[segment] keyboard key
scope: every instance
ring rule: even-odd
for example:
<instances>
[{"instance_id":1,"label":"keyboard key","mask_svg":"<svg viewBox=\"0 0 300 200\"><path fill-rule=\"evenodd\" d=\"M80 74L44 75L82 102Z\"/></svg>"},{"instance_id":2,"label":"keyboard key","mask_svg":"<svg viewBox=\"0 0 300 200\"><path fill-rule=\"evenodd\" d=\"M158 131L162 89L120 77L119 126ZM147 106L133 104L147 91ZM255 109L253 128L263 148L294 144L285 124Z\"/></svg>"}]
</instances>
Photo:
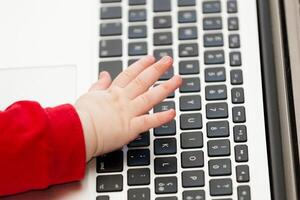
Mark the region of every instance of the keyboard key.
<instances>
[{"instance_id":1,"label":"keyboard key","mask_svg":"<svg viewBox=\"0 0 300 200\"><path fill-rule=\"evenodd\" d=\"M150 169L146 168L139 168L135 169L129 169L127 172L127 181L129 186L142 185L149 185L150 183Z\"/></svg>"},{"instance_id":2,"label":"keyboard key","mask_svg":"<svg viewBox=\"0 0 300 200\"><path fill-rule=\"evenodd\" d=\"M235 104L240 103L244 103L244 89L242 88L232 88L231 93L232 104L233 103Z\"/></svg>"},{"instance_id":3,"label":"keyboard key","mask_svg":"<svg viewBox=\"0 0 300 200\"><path fill-rule=\"evenodd\" d=\"M187 168L202 167L204 166L204 155L203 151L185 151L181 153L181 164L183 168Z\"/></svg>"},{"instance_id":4,"label":"keyboard key","mask_svg":"<svg viewBox=\"0 0 300 200\"><path fill-rule=\"evenodd\" d=\"M127 162L128 166L138 166L149 165L150 163L150 153L149 149L136 149L132 150L128 150L127 155Z\"/></svg>"},{"instance_id":5,"label":"keyboard key","mask_svg":"<svg viewBox=\"0 0 300 200\"><path fill-rule=\"evenodd\" d=\"M178 4L177 2L178 6L195 6L196 5L195 0L178 0Z\"/></svg>"},{"instance_id":6,"label":"keyboard key","mask_svg":"<svg viewBox=\"0 0 300 200\"><path fill-rule=\"evenodd\" d=\"M136 42L134 43L129 43L128 46L128 55L130 56L145 55L147 54L147 43L145 42Z\"/></svg>"},{"instance_id":7,"label":"keyboard key","mask_svg":"<svg viewBox=\"0 0 300 200\"><path fill-rule=\"evenodd\" d=\"M146 4L146 0L129 0L129 5L145 5Z\"/></svg>"},{"instance_id":8,"label":"keyboard key","mask_svg":"<svg viewBox=\"0 0 300 200\"><path fill-rule=\"evenodd\" d=\"M248 149L247 145L239 145L235 146L235 158L236 162L247 162L248 160Z\"/></svg>"},{"instance_id":9,"label":"keyboard key","mask_svg":"<svg viewBox=\"0 0 300 200\"><path fill-rule=\"evenodd\" d=\"M155 46L166 45L172 45L172 41L173 41L172 37L172 33L170 32L161 32L157 33L154 33L153 40L153 42Z\"/></svg>"},{"instance_id":10,"label":"keyboard key","mask_svg":"<svg viewBox=\"0 0 300 200\"><path fill-rule=\"evenodd\" d=\"M178 23L190 23L195 22L197 21L197 17L196 12L195 10L187 10L183 11L179 11L178 14Z\"/></svg>"},{"instance_id":11,"label":"keyboard key","mask_svg":"<svg viewBox=\"0 0 300 200\"><path fill-rule=\"evenodd\" d=\"M177 177L173 176L171 177L159 177L155 178L155 193L158 194L164 194L173 193L177 193Z\"/></svg>"},{"instance_id":12,"label":"keyboard key","mask_svg":"<svg viewBox=\"0 0 300 200\"><path fill-rule=\"evenodd\" d=\"M118 22L114 23L102 23L100 26L100 36L106 36L121 35L122 33L122 24Z\"/></svg>"},{"instance_id":13,"label":"keyboard key","mask_svg":"<svg viewBox=\"0 0 300 200\"><path fill-rule=\"evenodd\" d=\"M181 40L186 40L197 39L198 37L197 27L182 27L178 29L178 39Z\"/></svg>"},{"instance_id":14,"label":"keyboard key","mask_svg":"<svg viewBox=\"0 0 300 200\"><path fill-rule=\"evenodd\" d=\"M230 13L237 13L238 10L237 5L237 1L235 0L228 0L227 3L227 12Z\"/></svg>"},{"instance_id":15,"label":"keyboard key","mask_svg":"<svg viewBox=\"0 0 300 200\"><path fill-rule=\"evenodd\" d=\"M107 196L97 196L96 200L109 200L109 196L105 195Z\"/></svg>"},{"instance_id":16,"label":"keyboard key","mask_svg":"<svg viewBox=\"0 0 300 200\"><path fill-rule=\"evenodd\" d=\"M251 198L250 187L248 186L239 186L237 187L238 199L241 200L251 200Z\"/></svg>"},{"instance_id":17,"label":"keyboard key","mask_svg":"<svg viewBox=\"0 0 300 200\"><path fill-rule=\"evenodd\" d=\"M222 24L222 18L220 17L206 17L204 18L203 19L203 30L218 30L222 29L223 25Z\"/></svg>"},{"instance_id":18,"label":"keyboard key","mask_svg":"<svg viewBox=\"0 0 300 200\"><path fill-rule=\"evenodd\" d=\"M122 71L122 61L107 61L103 62L100 62L99 65L99 73L103 71L107 71L110 75L112 79L112 80L116 78Z\"/></svg>"},{"instance_id":19,"label":"keyboard key","mask_svg":"<svg viewBox=\"0 0 300 200\"><path fill-rule=\"evenodd\" d=\"M202 4L202 12L205 13L220 13L221 11L221 5L220 1L204 1Z\"/></svg>"},{"instance_id":20,"label":"keyboard key","mask_svg":"<svg viewBox=\"0 0 300 200\"><path fill-rule=\"evenodd\" d=\"M189 114L181 114L180 117L180 128L183 130L197 129L201 129L202 127L202 117L201 113L193 113Z\"/></svg>"},{"instance_id":21,"label":"keyboard key","mask_svg":"<svg viewBox=\"0 0 300 200\"><path fill-rule=\"evenodd\" d=\"M136 9L134 10L129 10L128 17L129 22L137 22L146 21L147 17L147 14L145 9Z\"/></svg>"},{"instance_id":22,"label":"keyboard key","mask_svg":"<svg viewBox=\"0 0 300 200\"><path fill-rule=\"evenodd\" d=\"M228 121L216 121L212 122L208 122L207 125L207 136L211 138L218 137L228 137L229 135L229 125Z\"/></svg>"},{"instance_id":23,"label":"keyboard key","mask_svg":"<svg viewBox=\"0 0 300 200\"><path fill-rule=\"evenodd\" d=\"M129 189L127 194L128 196L128 200L150 200L150 189L148 188L139 188L135 189Z\"/></svg>"},{"instance_id":24,"label":"keyboard key","mask_svg":"<svg viewBox=\"0 0 300 200\"><path fill-rule=\"evenodd\" d=\"M150 135L149 131L146 132L141 134L134 140L127 145L129 147L145 147L150 145Z\"/></svg>"},{"instance_id":25,"label":"keyboard key","mask_svg":"<svg viewBox=\"0 0 300 200\"><path fill-rule=\"evenodd\" d=\"M238 18L236 17L229 17L228 20L228 30L232 31L233 30L239 30L239 25Z\"/></svg>"},{"instance_id":26,"label":"keyboard key","mask_svg":"<svg viewBox=\"0 0 300 200\"><path fill-rule=\"evenodd\" d=\"M209 119L228 118L228 107L227 103L210 103L206 105L206 117Z\"/></svg>"},{"instance_id":27,"label":"keyboard key","mask_svg":"<svg viewBox=\"0 0 300 200\"><path fill-rule=\"evenodd\" d=\"M159 79L160 80L167 80L173 77L174 75L174 70L173 66L167 70Z\"/></svg>"},{"instance_id":28,"label":"keyboard key","mask_svg":"<svg viewBox=\"0 0 300 200\"><path fill-rule=\"evenodd\" d=\"M153 28L156 29L167 28L171 28L172 26L172 21L171 16L156 16L155 18L154 16L153 24Z\"/></svg>"},{"instance_id":29,"label":"keyboard key","mask_svg":"<svg viewBox=\"0 0 300 200\"><path fill-rule=\"evenodd\" d=\"M146 38L147 36L147 27L144 25L140 25L136 26L129 26L128 31L128 38L132 39L137 38Z\"/></svg>"},{"instance_id":30,"label":"keyboard key","mask_svg":"<svg viewBox=\"0 0 300 200\"><path fill-rule=\"evenodd\" d=\"M245 107L241 106L237 107L233 107L232 110L232 114L233 122L236 123L241 123L246 122L246 120Z\"/></svg>"},{"instance_id":31,"label":"keyboard key","mask_svg":"<svg viewBox=\"0 0 300 200\"><path fill-rule=\"evenodd\" d=\"M212 176L218 176L231 175L231 163L230 159L217 159L213 160L209 160L208 164L209 168L209 175Z\"/></svg>"},{"instance_id":32,"label":"keyboard key","mask_svg":"<svg viewBox=\"0 0 300 200\"><path fill-rule=\"evenodd\" d=\"M154 56L156 59L157 60L161 59L162 57L167 56L173 57L173 50L171 49L157 49L155 50L154 51Z\"/></svg>"},{"instance_id":33,"label":"keyboard key","mask_svg":"<svg viewBox=\"0 0 300 200\"><path fill-rule=\"evenodd\" d=\"M205 197L205 191L203 190L187 190L189 191L184 191L182 195L182 200L203 200L207 199Z\"/></svg>"},{"instance_id":34,"label":"keyboard key","mask_svg":"<svg viewBox=\"0 0 300 200\"><path fill-rule=\"evenodd\" d=\"M121 0L101 0L101 3L110 3L117 2L121 2Z\"/></svg>"},{"instance_id":35,"label":"keyboard key","mask_svg":"<svg viewBox=\"0 0 300 200\"><path fill-rule=\"evenodd\" d=\"M122 191L123 189L123 176L121 175L100 175L102 176L97 176L97 191L98 193L105 192L111 192Z\"/></svg>"},{"instance_id":36,"label":"keyboard key","mask_svg":"<svg viewBox=\"0 0 300 200\"><path fill-rule=\"evenodd\" d=\"M236 166L236 178L237 182L249 182L250 178L249 173L249 166L247 165L238 165L240 166Z\"/></svg>"},{"instance_id":37,"label":"keyboard key","mask_svg":"<svg viewBox=\"0 0 300 200\"><path fill-rule=\"evenodd\" d=\"M237 125L233 127L234 139L235 142L246 142L247 140L247 129L245 125Z\"/></svg>"},{"instance_id":38,"label":"keyboard key","mask_svg":"<svg viewBox=\"0 0 300 200\"><path fill-rule=\"evenodd\" d=\"M117 57L122 56L122 40L120 39L115 39L113 40L101 40L100 43L100 58L107 57Z\"/></svg>"},{"instance_id":39,"label":"keyboard key","mask_svg":"<svg viewBox=\"0 0 300 200\"><path fill-rule=\"evenodd\" d=\"M205 89L206 100L223 100L227 99L227 90L226 85L213 85L209 86L206 86Z\"/></svg>"},{"instance_id":40,"label":"keyboard key","mask_svg":"<svg viewBox=\"0 0 300 200\"><path fill-rule=\"evenodd\" d=\"M180 61L179 64L179 73L182 75L195 74L199 74L200 69L199 65L199 61L197 60L189 60L187 61Z\"/></svg>"},{"instance_id":41,"label":"keyboard key","mask_svg":"<svg viewBox=\"0 0 300 200\"><path fill-rule=\"evenodd\" d=\"M96 162L97 169L97 173L114 172L119 172L123 171L123 151L119 150L111 153L106 154L102 156L97 157Z\"/></svg>"},{"instance_id":42,"label":"keyboard key","mask_svg":"<svg viewBox=\"0 0 300 200\"><path fill-rule=\"evenodd\" d=\"M185 149L192 148L202 148L203 146L203 133L200 131L197 131L193 132L187 132L181 133L180 138L181 136L181 148Z\"/></svg>"},{"instance_id":43,"label":"keyboard key","mask_svg":"<svg viewBox=\"0 0 300 200\"><path fill-rule=\"evenodd\" d=\"M158 197L154 200L178 200L178 198L174 196L170 197Z\"/></svg>"},{"instance_id":44,"label":"keyboard key","mask_svg":"<svg viewBox=\"0 0 300 200\"><path fill-rule=\"evenodd\" d=\"M162 102L158 104L155 106L154 107L154 113L165 111L172 109L175 109L175 102L173 101L165 101L163 102Z\"/></svg>"},{"instance_id":45,"label":"keyboard key","mask_svg":"<svg viewBox=\"0 0 300 200\"><path fill-rule=\"evenodd\" d=\"M205 51L204 54L204 63L207 64L224 64L225 62L224 51L222 50L213 50L211 51Z\"/></svg>"},{"instance_id":46,"label":"keyboard key","mask_svg":"<svg viewBox=\"0 0 300 200\"><path fill-rule=\"evenodd\" d=\"M230 60L230 66L240 66L242 65L241 54L240 52L230 52L229 56Z\"/></svg>"},{"instance_id":47,"label":"keyboard key","mask_svg":"<svg viewBox=\"0 0 300 200\"><path fill-rule=\"evenodd\" d=\"M213 196L231 195L232 193L232 180L230 179L213 179L212 181L211 179L209 183L210 187L210 195Z\"/></svg>"},{"instance_id":48,"label":"keyboard key","mask_svg":"<svg viewBox=\"0 0 300 200\"><path fill-rule=\"evenodd\" d=\"M156 12L162 12L171 11L171 0L154 0L153 3L153 11Z\"/></svg>"},{"instance_id":49,"label":"keyboard key","mask_svg":"<svg viewBox=\"0 0 300 200\"><path fill-rule=\"evenodd\" d=\"M176 133L176 125L175 120L173 120L161 126L156 128L154 128L154 135L156 136L160 136L175 135Z\"/></svg>"},{"instance_id":50,"label":"keyboard key","mask_svg":"<svg viewBox=\"0 0 300 200\"><path fill-rule=\"evenodd\" d=\"M200 92L200 80L197 76L197 78L183 78L182 85L180 87L180 91L181 93L192 92Z\"/></svg>"},{"instance_id":51,"label":"keyboard key","mask_svg":"<svg viewBox=\"0 0 300 200\"><path fill-rule=\"evenodd\" d=\"M189 96L181 96L180 99L180 110L182 111L186 111L201 110L201 99L200 95L191 95Z\"/></svg>"},{"instance_id":52,"label":"keyboard key","mask_svg":"<svg viewBox=\"0 0 300 200\"><path fill-rule=\"evenodd\" d=\"M183 171L182 174L182 187L186 188L191 187L201 187L205 185L204 176L204 171L200 170L195 170L193 171Z\"/></svg>"},{"instance_id":53,"label":"keyboard key","mask_svg":"<svg viewBox=\"0 0 300 200\"><path fill-rule=\"evenodd\" d=\"M226 80L226 75L225 68L223 67L218 67L214 68L209 68L205 69L205 81L208 82L221 82Z\"/></svg>"},{"instance_id":54,"label":"keyboard key","mask_svg":"<svg viewBox=\"0 0 300 200\"><path fill-rule=\"evenodd\" d=\"M154 159L154 168L155 174L166 174L177 173L177 158L175 157L159 157Z\"/></svg>"},{"instance_id":55,"label":"keyboard key","mask_svg":"<svg viewBox=\"0 0 300 200\"><path fill-rule=\"evenodd\" d=\"M203 39L204 47L217 47L222 46L224 45L223 38L223 34L221 33L214 33L210 34L204 34Z\"/></svg>"},{"instance_id":56,"label":"keyboard key","mask_svg":"<svg viewBox=\"0 0 300 200\"><path fill-rule=\"evenodd\" d=\"M198 56L198 44L194 43L190 43L192 44L180 44L179 47L179 57L193 57Z\"/></svg>"},{"instance_id":57,"label":"keyboard key","mask_svg":"<svg viewBox=\"0 0 300 200\"><path fill-rule=\"evenodd\" d=\"M227 140L214 140L208 141L208 154L210 157L219 156L229 156L230 154L230 141L226 139Z\"/></svg>"},{"instance_id":58,"label":"keyboard key","mask_svg":"<svg viewBox=\"0 0 300 200\"><path fill-rule=\"evenodd\" d=\"M172 154L176 154L177 150L176 139L174 138L161 138L159 139L155 139L154 142L154 151L155 155L161 155Z\"/></svg>"},{"instance_id":59,"label":"keyboard key","mask_svg":"<svg viewBox=\"0 0 300 200\"><path fill-rule=\"evenodd\" d=\"M117 19L122 17L122 8L120 6L116 6L114 7L102 7L100 13L100 18L103 19Z\"/></svg>"},{"instance_id":60,"label":"keyboard key","mask_svg":"<svg viewBox=\"0 0 300 200\"><path fill-rule=\"evenodd\" d=\"M228 41L229 45L229 48L239 48L240 46L240 38L238 34L233 34L229 35L229 43Z\"/></svg>"},{"instance_id":61,"label":"keyboard key","mask_svg":"<svg viewBox=\"0 0 300 200\"><path fill-rule=\"evenodd\" d=\"M234 85L238 85L243 84L243 75L242 70L231 70L230 74L231 80L231 84Z\"/></svg>"}]
</instances>

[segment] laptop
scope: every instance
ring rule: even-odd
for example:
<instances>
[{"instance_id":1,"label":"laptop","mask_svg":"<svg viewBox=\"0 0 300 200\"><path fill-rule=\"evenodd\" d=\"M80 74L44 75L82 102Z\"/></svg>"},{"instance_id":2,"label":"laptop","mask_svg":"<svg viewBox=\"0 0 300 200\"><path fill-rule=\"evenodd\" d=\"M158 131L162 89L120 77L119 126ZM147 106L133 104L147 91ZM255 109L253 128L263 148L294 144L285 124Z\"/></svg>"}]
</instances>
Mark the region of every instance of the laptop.
<instances>
[{"instance_id":1,"label":"laptop","mask_svg":"<svg viewBox=\"0 0 300 200\"><path fill-rule=\"evenodd\" d=\"M175 74L180 74L183 79L183 86L154 108L152 112L175 108L177 112L176 118L169 123L145 133L122 149L94 159L88 163L85 179L81 182L52 187L45 191L36 191L10 197L5 199L46 199L139 200L202 200L207 199L222 200L279 199L297 199L295 186L297 182L296 144L297 136L296 123L299 130L299 106L296 100L300 98L296 73L288 80L276 79L280 71L278 67L276 52L272 44L276 37L272 24L276 16L282 16L282 24L286 16L280 12L293 1L219 0L45 0L7 0L0 2L0 22L1 26L0 41L0 74L1 110L16 100L24 99L40 101L43 106L53 106L65 103L72 103L97 80L99 72L106 70L114 77L144 55L151 54L158 59L165 55L173 56L174 60L173 67L161 77L157 84L167 80ZM282 137L284 120L282 116L292 116L286 126L291 129L289 137ZM285 84L291 86L288 93L279 93L280 86ZM283 31L280 37L293 38L293 32L288 30L287 34ZM283 112L282 99L287 100L288 114ZM295 19L300 9L294 9L295 13L288 19ZM300 69L291 67L292 72ZM295 0L294 4L299 6L299 2ZM297 52L292 58L297 59ZM285 47L279 49L284 51Z\"/></svg>"}]
</instances>

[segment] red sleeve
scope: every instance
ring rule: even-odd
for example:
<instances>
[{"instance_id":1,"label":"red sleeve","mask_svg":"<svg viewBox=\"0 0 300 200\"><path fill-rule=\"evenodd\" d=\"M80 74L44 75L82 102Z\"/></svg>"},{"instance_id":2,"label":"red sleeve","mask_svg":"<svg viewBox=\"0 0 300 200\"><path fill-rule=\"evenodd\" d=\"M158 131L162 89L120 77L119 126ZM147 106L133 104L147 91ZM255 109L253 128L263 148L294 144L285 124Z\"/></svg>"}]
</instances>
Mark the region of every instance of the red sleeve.
<instances>
[{"instance_id":1,"label":"red sleeve","mask_svg":"<svg viewBox=\"0 0 300 200\"><path fill-rule=\"evenodd\" d=\"M2 112L0 110L0 196L13 194L30 190L47 188L50 185L80 180L83 178L85 170L85 146L82 126L76 111L71 105L67 104L52 108L43 109L37 102L22 101L14 104Z\"/></svg>"}]
</instances>

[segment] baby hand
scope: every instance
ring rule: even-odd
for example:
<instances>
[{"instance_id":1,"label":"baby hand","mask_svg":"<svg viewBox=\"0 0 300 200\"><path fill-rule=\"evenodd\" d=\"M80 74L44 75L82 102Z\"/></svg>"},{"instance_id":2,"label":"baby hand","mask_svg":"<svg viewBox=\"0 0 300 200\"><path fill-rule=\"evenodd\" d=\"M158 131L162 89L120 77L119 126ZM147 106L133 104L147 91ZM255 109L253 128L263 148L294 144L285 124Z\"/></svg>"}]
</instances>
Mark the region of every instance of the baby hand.
<instances>
[{"instance_id":1,"label":"baby hand","mask_svg":"<svg viewBox=\"0 0 300 200\"><path fill-rule=\"evenodd\" d=\"M182 80L179 76L175 76L162 84L153 88L149 89L172 65L172 58L168 57L164 57L155 64L155 59L151 56L146 56L133 64L117 76L112 83L110 76L107 72L101 72L99 81L92 86L89 92L80 97L74 105L80 117L83 128L86 145L86 153L87 161L93 157L107 153L120 148L124 145L137 138L139 134L152 128L160 126L172 120L175 116L175 111L171 110L152 114L147 114L152 107L160 102L181 85Z\"/></svg>"}]
</instances>

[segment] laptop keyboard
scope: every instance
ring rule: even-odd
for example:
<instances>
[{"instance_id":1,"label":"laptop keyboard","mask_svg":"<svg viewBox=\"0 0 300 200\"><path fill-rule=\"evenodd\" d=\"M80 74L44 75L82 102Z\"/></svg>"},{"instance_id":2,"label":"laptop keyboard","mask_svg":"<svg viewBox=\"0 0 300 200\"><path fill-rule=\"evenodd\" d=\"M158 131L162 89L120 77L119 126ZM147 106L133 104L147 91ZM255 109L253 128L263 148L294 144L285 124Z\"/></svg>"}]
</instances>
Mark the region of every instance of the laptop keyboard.
<instances>
[{"instance_id":1,"label":"laptop keyboard","mask_svg":"<svg viewBox=\"0 0 300 200\"><path fill-rule=\"evenodd\" d=\"M250 171L247 139L247 117L244 90L242 55L241 46L243 42L239 32L239 0L126 0L126 9L121 5L121 0L101 0L100 7L100 18L99 71L108 70L114 79L126 67L144 55L153 54L157 60L166 55L174 57L174 66L162 76L156 85L171 78L175 73L183 76L183 83L178 92L172 94L163 102L154 107L153 112L161 112L172 108L177 110L177 118L168 123L144 133L121 150L113 152L97 158L96 165L97 173L96 182L97 200L104 200L113 199L111 194L120 193L118 199L139 200L173 200L177 199L190 200L203 200L208 199L229 200L235 198L241 200L251 200L250 184L251 176Z\"/></svg>"}]
</instances>

